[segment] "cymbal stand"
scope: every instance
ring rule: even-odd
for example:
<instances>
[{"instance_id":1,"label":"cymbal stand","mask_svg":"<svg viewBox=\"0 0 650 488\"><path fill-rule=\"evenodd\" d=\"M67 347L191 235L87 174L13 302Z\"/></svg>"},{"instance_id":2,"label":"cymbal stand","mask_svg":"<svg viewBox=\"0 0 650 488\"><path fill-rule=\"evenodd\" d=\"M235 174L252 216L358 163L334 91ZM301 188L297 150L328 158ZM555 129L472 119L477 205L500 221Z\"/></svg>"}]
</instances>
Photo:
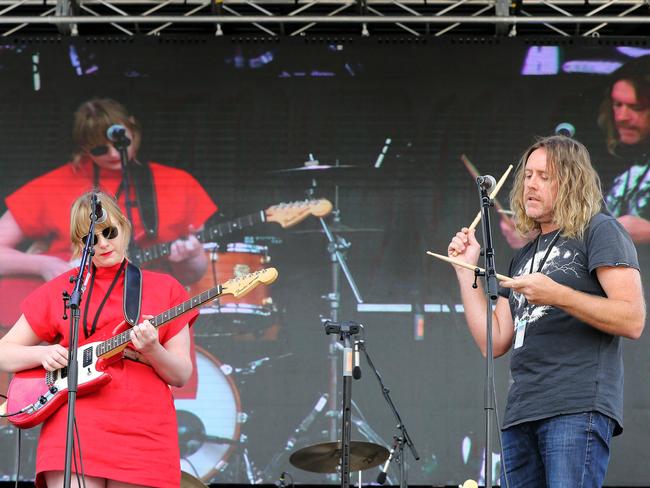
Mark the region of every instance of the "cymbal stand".
<instances>
[{"instance_id":1,"label":"cymbal stand","mask_svg":"<svg viewBox=\"0 0 650 488\"><path fill-rule=\"evenodd\" d=\"M417 462L420 458L418 454L398 411L390 396L390 391L385 385L368 352L364 341L359 341L354 345L363 352L369 365L373 371L381 389L384 397L397 422L398 435L394 436L393 448L391 451L391 456L399 464L399 484L401 488L407 488L407 467L404 456L404 443L408 446L413 457ZM385 470L389 467L386 465Z\"/></svg>"},{"instance_id":2,"label":"cymbal stand","mask_svg":"<svg viewBox=\"0 0 650 488\"><path fill-rule=\"evenodd\" d=\"M327 251L330 255L331 266L332 288L331 292L323 298L329 301L330 307L330 315L329 319L333 322L337 322L339 318L340 298L340 270L342 270L358 303L363 303L363 299L358 289L349 269L343 252L352 245L342 237L333 234L330 229L324 218L320 218L321 225L328 241ZM334 335L330 343L329 354L330 361L329 392L329 411L335 411L338 407L338 387L337 383L338 377L337 341ZM330 418L330 441L336 441L338 437L337 432L337 424L335 418Z\"/></svg>"}]
</instances>

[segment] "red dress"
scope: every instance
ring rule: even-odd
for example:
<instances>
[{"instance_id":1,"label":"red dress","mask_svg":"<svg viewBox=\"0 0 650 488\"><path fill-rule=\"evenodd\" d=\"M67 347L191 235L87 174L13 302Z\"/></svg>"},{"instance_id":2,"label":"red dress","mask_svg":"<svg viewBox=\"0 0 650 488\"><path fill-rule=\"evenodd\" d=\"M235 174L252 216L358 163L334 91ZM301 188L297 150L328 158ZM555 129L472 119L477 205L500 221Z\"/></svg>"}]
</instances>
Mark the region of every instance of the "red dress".
<instances>
[{"instance_id":1,"label":"red dress","mask_svg":"<svg viewBox=\"0 0 650 488\"><path fill-rule=\"evenodd\" d=\"M92 189L94 182L93 162L89 159L83 159L78 167L68 163L27 183L6 198L6 205L23 233L28 239L49 241L49 245L43 253L67 260L71 258L70 231L70 208L75 199L83 193ZM201 227L217 208L200 184L187 171L150 162L155 190L159 224L157 238L152 240L146 237L138 209L134 206L132 215L135 241L141 247L175 240L186 235L188 226ZM39 277L20 278L4 277L0 282L0 324L10 328L20 316L18 306L23 298L43 282ZM117 194L122 179L121 170L99 169L99 187L111 195ZM125 201L123 193L119 200L120 207L125 210ZM132 201L136 200L132 187Z\"/></svg>"},{"instance_id":2,"label":"red dress","mask_svg":"<svg viewBox=\"0 0 650 488\"><path fill-rule=\"evenodd\" d=\"M180 457L178 444L176 416L170 387L149 366L128 360L121 360L107 368L113 379L98 391L78 397L76 408L76 420L81 443L83 470L86 475L154 487L178 487L180 483ZM98 309L119 269L118 265L110 268L100 268L96 270L92 293L86 287L79 329L79 344L107 339L115 335L114 329L123 319L123 274L119 277L96 322L96 332L87 339L84 335L84 315L90 331ZM46 342L53 343L60 337L62 346L68 346L69 321L62 319L61 291L72 289L68 279L72 272L67 272L40 287L23 302L23 312L35 333ZM36 465L37 486L44 486L43 471L64 471L67 409L64 405L44 422L39 440ZM156 315L187 299L187 293L179 283L168 275L143 270L142 314ZM196 311L192 311L158 329L160 343L165 343L196 317Z\"/></svg>"}]
</instances>

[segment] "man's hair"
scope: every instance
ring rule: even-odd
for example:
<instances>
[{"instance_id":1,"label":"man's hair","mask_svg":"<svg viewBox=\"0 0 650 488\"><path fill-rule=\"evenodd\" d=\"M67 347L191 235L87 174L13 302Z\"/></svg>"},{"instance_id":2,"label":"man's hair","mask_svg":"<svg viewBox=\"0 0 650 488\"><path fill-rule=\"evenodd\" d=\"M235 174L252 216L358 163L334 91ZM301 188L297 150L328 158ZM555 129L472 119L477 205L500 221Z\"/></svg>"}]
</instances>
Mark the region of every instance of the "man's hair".
<instances>
[{"instance_id":1,"label":"man's hair","mask_svg":"<svg viewBox=\"0 0 650 488\"><path fill-rule=\"evenodd\" d=\"M514 179L514 184L510 194L511 207L514 212L514 219L517 230L524 235L540 230L540 224L526 215L525 208L524 193L526 164L531 154L536 150L542 148L546 152L547 171L551 179L557 181L558 187L557 197L553 205L553 222L558 225L562 235L569 238L582 238L589 222L601 209L603 200L600 179L591 163L589 153L585 146L574 139L559 135L539 139L524 152L518 164Z\"/></svg>"},{"instance_id":2,"label":"man's hair","mask_svg":"<svg viewBox=\"0 0 650 488\"><path fill-rule=\"evenodd\" d=\"M123 105L116 101L108 98L94 98L83 103L79 106L74 115L73 132L73 138L75 145L73 156L73 163L78 163L82 156L89 150L94 147L107 144L106 132L108 128L115 124L121 124L128 128L133 136L133 143L137 149L139 145L142 133L140 125L129 113Z\"/></svg>"},{"instance_id":3,"label":"man's hair","mask_svg":"<svg viewBox=\"0 0 650 488\"><path fill-rule=\"evenodd\" d=\"M626 81L630 83L634 89L638 103L643 106L650 107L650 56L642 56L623 65L613 72L607 86L605 95L601 103L598 118L598 123L605 134L607 147L610 153L615 155L620 142L613 116L613 110L611 94L614 84L620 81Z\"/></svg>"}]
</instances>

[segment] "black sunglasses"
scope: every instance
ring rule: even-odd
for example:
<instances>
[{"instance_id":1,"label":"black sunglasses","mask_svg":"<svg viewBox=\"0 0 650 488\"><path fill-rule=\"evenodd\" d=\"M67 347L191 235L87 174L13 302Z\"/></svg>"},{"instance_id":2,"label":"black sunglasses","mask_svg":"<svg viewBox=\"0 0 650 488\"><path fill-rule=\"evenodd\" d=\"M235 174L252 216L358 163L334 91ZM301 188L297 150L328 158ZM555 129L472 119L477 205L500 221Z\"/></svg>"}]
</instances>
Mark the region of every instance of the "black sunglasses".
<instances>
[{"instance_id":1,"label":"black sunglasses","mask_svg":"<svg viewBox=\"0 0 650 488\"><path fill-rule=\"evenodd\" d=\"M119 232L118 233L118 228L113 226L105 227L101 232L102 236L106 239L113 239L117 237ZM81 239L82 243L85 245L88 239L88 235L84 235ZM93 236L93 245L96 245L98 241L98 237L95 233Z\"/></svg>"},{"instance_id":2,"label":"black sunglasses","mask_svg":"<svg viewBox=\"0 0 650 488\"><path fill-rule=\"evenodd\" d=\"M108 145L100 145L92 148L88 151L92 156L99 157L105 155L109 152L109 148Z\"/></svg>"}]
</instances>

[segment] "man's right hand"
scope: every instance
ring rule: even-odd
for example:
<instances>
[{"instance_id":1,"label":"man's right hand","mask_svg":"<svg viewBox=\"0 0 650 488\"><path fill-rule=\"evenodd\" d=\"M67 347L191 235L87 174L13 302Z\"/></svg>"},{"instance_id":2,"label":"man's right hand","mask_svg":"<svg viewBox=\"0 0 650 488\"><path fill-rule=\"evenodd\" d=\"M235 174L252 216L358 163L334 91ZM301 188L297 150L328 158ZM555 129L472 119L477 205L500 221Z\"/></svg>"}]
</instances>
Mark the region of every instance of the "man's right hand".
<instances>
[{"instance_id":1,"label":"man's right hand","mask_svg":"<svg viewBox=\"0 0 650 488\"><path fill-rule=\"evenodd\" d=\"M42 255L37 256L41 260L40 273L41 277L46 281L50 281L52 279L69 270L74 268L75 266L69 262L54 256Z\"/></svg>"},{"instance_id":2,"label":"man's right hand","mask_svg":"<svg viewBox=\"0 0 650 488\"><path fill-rule=\"evenodd\" d=\"M475 231L464 227L453 237L448 247L448 255L474 266L477 264L480 255L481 247L475 236ZM456 271L465 270L467 269L458 266L454 266Z\"/></svg>"}]
</instances>

